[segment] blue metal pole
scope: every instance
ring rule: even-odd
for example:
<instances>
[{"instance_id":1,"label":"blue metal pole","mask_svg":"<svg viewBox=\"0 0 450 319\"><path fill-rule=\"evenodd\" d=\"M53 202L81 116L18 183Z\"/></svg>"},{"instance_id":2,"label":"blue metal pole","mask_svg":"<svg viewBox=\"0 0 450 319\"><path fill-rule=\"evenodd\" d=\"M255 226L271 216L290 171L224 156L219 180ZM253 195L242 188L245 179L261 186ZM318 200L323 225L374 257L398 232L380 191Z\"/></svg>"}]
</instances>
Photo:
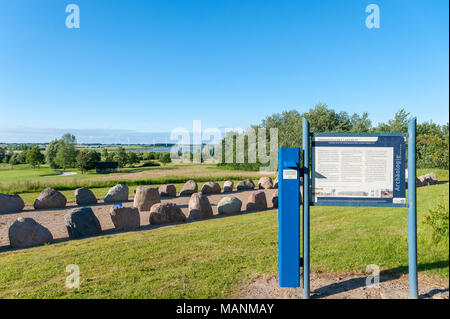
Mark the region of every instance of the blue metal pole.
<instances>
[{"instance_id":1,"label":"blue metal pole","mask_svg":"<svg viewBox=\"0 0 450 319\"><path fill-rule=\"evenodd\" d=\"M310 295L310 259L309 261L310 253L310 236L309 232L310 228L309 205L309 177L310 163L309 159L310 141L310 128L309 123L307 119L303 118L303 137L302 141L303 157L303 226L303 299L309 299Z\"/></svg>"},{"instance_id":2,"label":"blue metal pole","mask_svg":"<svg viewBox=\"0 0 450 319\"><path fill-rule=\"evenodd\" d=\"M408 201L409 205L408 212L408 245L409 267L409 276L410 298L413 299L418 299L417 259L417 224L416 201L416 118L414 118L409 122L408 129L409 133L408 142Z\"/></svg>"}]
</instances>

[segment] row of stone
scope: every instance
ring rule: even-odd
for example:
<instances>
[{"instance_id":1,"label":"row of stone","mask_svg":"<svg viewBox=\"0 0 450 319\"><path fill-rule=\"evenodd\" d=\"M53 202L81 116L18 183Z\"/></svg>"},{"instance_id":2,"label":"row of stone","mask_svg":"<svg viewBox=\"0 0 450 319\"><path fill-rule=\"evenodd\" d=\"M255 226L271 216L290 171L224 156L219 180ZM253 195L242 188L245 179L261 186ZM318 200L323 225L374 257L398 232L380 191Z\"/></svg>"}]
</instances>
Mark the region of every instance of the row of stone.
<instances>
[{"instance_id":1,"label":"row of stone","mask_svg":"<svg viewBox=\"0 0 450 319\"><path fill-rule=\"evenodd\" d=\"M184 214L179 206L174 203L160 203L159 193L155 192L156 188L152 187L140 186L137 190L133 207L124 207L112 206L110 212L110 217L117 231L133 230L140 227L140 212L147 210L149 206L150 214L149 221L150 225L157 225L203 219L213 216L213 210L207 196L201 193L192 193L189 203L189 218ZM53 242L53 236L48 229L31 218L19 217L10 227L8 232L11 248L23 248L41 245ZM64 215L65 224L69 238L74 239L97 235L102 232L100 223L90 207L73 208L69 213ZM219 214L237 213L241 211L242 201L233 196L228 196L221 199L218 204L218 210ZM255 191L250 196L246 207L246 211L256 211L268 209L264 191ZM275 192L272 201L274 208L278 207L278 192Z\"/></svg>"},{"instance_id":2,"label":"row of stone","mask_svg":"<svg viewBox=\"0 0 450 319\"><path fill-rule=\"evenodd\" d=\"M67 200L63 194L52 188L45 188L39 195L34 204L34 209L50 209L63 208L66 206ZM0 194L0 213L9 213L21 211L25 205L23 200L17 195L10 195ZM128 201L129 193L128 187L122 184L118 184L110 189L104 199L104 203L115 203ZM75 190L75 199L78 206L87 206L97 204L97 199L93 192L86 188L80 188ZM222 190L219 184L215 182L207 182L201 187L201 194L220 194ZM184 185L179 196L188 196L198 192L198 184L193 180L189 180ZM159 187L159 196L176 197L176 187L172 184L167 184ZM273 184L271 177L262 177L258 183L258 188L263 189L278 188L278 183L277 178ZM254 183L250 178L240 182L236 186L236 190L247 190L256 188ZM225 193L232 192L234 187L233 181L225 181L223 190Z\"/></svg>"}]
</instances>

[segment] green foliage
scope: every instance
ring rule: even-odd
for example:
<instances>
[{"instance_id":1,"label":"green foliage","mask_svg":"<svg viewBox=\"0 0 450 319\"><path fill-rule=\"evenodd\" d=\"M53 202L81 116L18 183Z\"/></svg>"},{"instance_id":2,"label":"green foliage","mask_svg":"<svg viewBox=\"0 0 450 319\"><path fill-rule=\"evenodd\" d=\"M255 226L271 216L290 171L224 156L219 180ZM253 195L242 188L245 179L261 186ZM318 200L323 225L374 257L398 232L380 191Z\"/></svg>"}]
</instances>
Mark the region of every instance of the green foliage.
<instances>
[{"instance_id":1,"label":"green foliage","mask_svg":"<svg viewBox=\"0 0 450 319\"><path fill-rule=\"evenodd\" d=\"M122 146L119 146L117 149L116 153L114 155L114 160L118 162L119 167L122 168L126 166L128 162L128 157L125 150Z\"/></svg>"},{"instance_id":2,"label":"green foliage","mask_svg":"<svg viewBox=\"0 0 450 319\"><path fill-rule=\"evenodd\" d=\"M24 163L20 161L20 153L14 153L11 157L9 162L10 162L11 165L15 165L22 164Z\"/></svg>"},{"instance_id":3,"label":"green foliage","mask_svg":"<svg viewBox=\"0 0 450 319\"><path fill-rule=\"evenodd\" d=\"M49 143L46 149L45 155L47 164L52 168L55 169L55 168L59 168L58 164L56 162L56 157L58 149L59 141L56 139Z\"/></svg>"},{"instance_id":4,"label":"green foliage","mask_svg":"<svg viewBox=\"0 0 450 319\"><path fill-rule=\"evenodd\" d=\"M350 117L346 112L342 112L338 113L331 109L329 109L327 105L322 103L320 103L314 107L316 108L310 110L301 116L304 117L310 122L310 130L313 132L347 132L351 131L352 127L352 123Z\"/></svg>"},{"instance_id":5,"label":"green foliage","mask_svg":"<svg viewBox=\"0 0 450 319\"><path fill-rule=\"evenodd\" d=\"M165 153L160 157L159 161L164 164L169 163L171 163L171 160L170 153Z\"/></svg>"},{"instance_id":6,"label":"green foliage","mask_svg":"<svg viewBox=\"0 0 450 319\"><path fill-rule=\"evenodd\" d=\"M378 132L395 133L399 132L406 133L408 132L408 124L411 119L410 113L406 112L402 107L394 116L394 119L388 121L388 124L382 123L381 123L376 127L375 131Z\"/></svg>"},{"instance_id":7,"label":"green foliage","mask_svg":"<svg viewBox=\"0 0 450 319\"><path fill-rule=\"evenodd\" d=\"M418 124L417 123L416 134L419 135L426 135L435 136L441 139L441 140L445 140L448 139L449 129L448 123L447 125L445 125L441 126L437 124L430 121L429 122L425 122Z\"/></svg>"},{"instance_id":8,"label":"green foliage","mask_svg":"<svg viewBox=\"0 0 450 319\"><path fill-rule=\"evenodd\" d=\"M449 145L448 134L446 140L443 140L436 136L424 134L425 135L418 135L417 138L416 148L417 158L417 168L423 168L427 167L449 169Z\"/></svg>"},{"instance_id":9,"label":"green foliage","mask_svg":"<svg viewBox=\"0 0 450 319\"><path fill-rule=\"evenodd\" d=\"M149 167L160 166L160 164L156 162L149 160L148 161L144 161L142 165L141 163L141 167Z\"/></svg>"},{"instance_id":10,"label":"green foliage","mask_svg":"<svg viewBox=\"0 0 450 319\"><path fill-rule=\"evenodd\" d=\"M367 133L371 130L372 126L371 120L369 118L369 114L365 111L361 116L357 114L356 113L352 115L350 119L351 127L351 132Z\"/></svg>"},{"instance_id":11,"label":"green foliage","mask_svg":"<svg viewBox=\"0 0 450 319\"><path fill-rule=\"evenodd\" d=\"M81 172L83 173L87 171L95 168L95 164L100 161L101 157L100 153L99 153L95 151L81 150L78 154L76 158L77 162L77 167L80 168Z\"/></svg>"},{"instance_id":12,"label":"green foliage","mask_svg":"<svg viewBox=\"0 0 450 319\"><path fill-rule=\"evenodd\" d=\"M75 167L76 163L77 150L75 149L76 140L75 136L69 133L65 133L60 140L56 139L50 142L47 147L45 152L46 160L47 164L53 169L58 168L63 168L64 170L69 167Z\"/></svg>"},{"instance_id":13,"label":"green foliage","mask_svg":"<svg viewBox=\"0 0 450 319\"><path fill-rule=\"evenodd\" d=\"M144 160L153 160L157 159L156 154L155 152L147 152L144 156Z\"/></svg>"},{"instance_id":14,"label":"green foliage","mask_svg":"<svg viewBox=\"0 0 450 319\"><path fill-rule=\"evenodd\" d=\"M102 152L101 153L101 160L105 162L109 162L113 161L113 154L109 153L107 149L108 148L103 148Z\"/></svg>"},{"instance_id":15,"label":"green foliage","mask_svg":"<svg viewBox=\"0 0 450 319\"><path fill-rule=\"evenodd\" d=\"M386 123L381 123L373 127L368 113L348 115L346 112L337 112L329 108L326 104L320 103L305 113L300 113L295 110L286 111L269 116L264 119L261 124L252 128L266 128L267 135L271 128L278 128L278 147L302 147L302 119L305 118L309 120L311 132L354 132L358 133L375 132L389 133L396 132L408 133L408 124L412 116L402 108L394 115L394 118ZM430 122L427 122L417 125L417 167L438 168L449 169L449 128L448 124L443 126ZM261 163L248 163L247 158L248 146L246 143L245 148L246 160L242 163L237 163L234 158L233 163L226 163L224 155L222 163L218 165L224 168L244 170L257 170L261 167Z\"/></svg>"},{"instance_id":16,"label":"green foliage","mask_svg":"<svg viewBox=\"0 0 450 319\"><path fill-rule=\"evenodd\" d=\"M135 152L131 151L127 153L127 163L131 165L135 164L140 162L138 155Z\"/></svg>"},{"instance_id":17,"label":"green foliage","mask_svg":"<svg viewBox=\"0 0 450 319\"><path fill-rule=\"evenodd\" d=\"M60 140L58 144L58 146L55 161L59 167L63 168L64 170L69 167L75 167L76 165L76 161L77 151L74 144L67 143L67 141L65 140Z\"/></svg>"},{"instance_id":18,"label":"green foliage","mask_svg":"<svg viewBox=\"0 0 450 319\"><path fill-rule=\"evenodd\" d=\"M32 148L27 151L26 152L26 162L32 166L33 167L38 167L44 162L45 158L43 154L41 152L39 147L37 146L33 146Z\"/></svg>"},{"instance_id":19,"label":"green foliage","mask_svg":"<svg viewBox=\"0 0 450 319\"><path fill-rule=\"evenodd\" d=\"M434 242L437 243L443 240L448 244L449 242L449 209L448 205L440 203L436 206L428 211L424 219L424 223L428 225L432 228L432 237Z\"/></svg>"}]
</instances>

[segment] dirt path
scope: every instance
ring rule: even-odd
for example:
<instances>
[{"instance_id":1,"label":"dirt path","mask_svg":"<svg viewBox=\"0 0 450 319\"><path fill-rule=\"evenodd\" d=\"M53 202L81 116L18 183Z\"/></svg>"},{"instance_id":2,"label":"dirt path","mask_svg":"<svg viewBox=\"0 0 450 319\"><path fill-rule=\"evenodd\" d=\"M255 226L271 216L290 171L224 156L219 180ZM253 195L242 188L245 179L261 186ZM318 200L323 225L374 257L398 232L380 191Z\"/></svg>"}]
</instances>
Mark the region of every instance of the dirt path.
<instances>
[{"instance_id":1,"label":"dirt path","mask_svg":"<svg viewBox=\"0 0 450 319\"><path fill-rule=\"evenodd\" d=\"M68 202L65 209L36 210L28 204L23 211L18 213L0 215L0 250L8 249L9 244L8 231L11 224L19 217L30 217L49 229L55 239L59 239L68 238L67 230L65 226L64 215L77 206L75 202ZM103 231L113 229L114 227L109 214L112 204L106 204L100 199L99 204L90 206L99 220ZM247 191L234 191L231 193L224 193L207 196L212 206L214 214L218 215L217 205L221 198L228 196L237 196L242 202L242 209L244 212L250 194L257 190L251 190ZM188 205L190 195L181 197L161 198L161 202L172 202L177 204L182 210L185 215L189 216ZM150 212L141 212L141 226L149 225L149 218ZM271 199L276 189L265 190L268 207L272 207ZM122 205L128 207L132 207L133 203L132 199Z\"/></svg>"},{"instance_id":2,"label":"dirt path","mask_svg":"<svg viewBox=\"0 0 450 319\"><path fill-rule=\"evenodd\" d=\"M364 274L318 274L312 273L310 276L310 284L311 298L320 299L405 299L409 298L409 285L408 276L404 275L397 276L385 274L381 274L380 279L379 288L373 287L366 287L366 279L368 275ZM254 281L237 294L237 298L254 299L297 299L302 298L302 293L301 288L280 288L278 284L278 278L273 277L269 279L258 279ZM449 280L437 277L433 277L419 276L419 298L424 299L449 299Z\"/></svg>"}]
</instances>

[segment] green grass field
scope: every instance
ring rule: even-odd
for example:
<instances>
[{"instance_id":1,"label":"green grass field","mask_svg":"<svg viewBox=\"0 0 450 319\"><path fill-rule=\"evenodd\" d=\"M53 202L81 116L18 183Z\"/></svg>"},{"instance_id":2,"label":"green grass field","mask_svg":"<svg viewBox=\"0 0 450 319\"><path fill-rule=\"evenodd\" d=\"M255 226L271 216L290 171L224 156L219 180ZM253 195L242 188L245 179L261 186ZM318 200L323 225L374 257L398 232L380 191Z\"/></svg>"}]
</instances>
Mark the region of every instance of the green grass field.
<instances>
[{"instance_id":1,"label":"green grass field","mask_svg":"<svg viewBox=\"0 0 450 319\"><path fill-rule=\"evenodd\" d=\"M277 247L278 237L277 210L245 214L147 230L107 235L49 245L23 250L0 252L0 298L232 298L240 288L254 278L275 276L277 272ZM407 273L407 208L355 208L311 207L311 272L347 272L364 273L367 264L377 264L383 270L395 273ZM432 244L430 228L422 222L426 211L441 202L448 203L449 189L447 184L418 188L418 268L421 275L449 278L449 243ZM66 268L68 264L76 264L80 267L81 285L79 289L69 289L65 288Z\"/></svg>"},{"instance_id":2,"label":"green grass field","mask_svg":"<svg viewBox=\"0 0 450 319\"><path fill-rule=\"evenodd\" d=\"M26 198L34 195L47 187L51 187L61 191L72 191L77 188L84 187L95 189L100 194L105 190L119 183L127 184L128 186L149 185L158 185L170 183L184 183L188 180L193 178L200 183L210 181L241 180L248 178L259 179L258 172L232 171L225 171L217 170L215 165L209 164L170 164L165 166L153 167L148 167L124 168L120 169L118 173L108 174L97 174L93 171L83 174L77 169L68 169L67 172L76 172L76 175L62 176L50 176L60 174L63 170L53 170L45 166L38 168L31 168L26 165L18 165L11 169L10 166L0 168L0 193L11 194L18 194Z\"/></svg>"}]
</instances>

